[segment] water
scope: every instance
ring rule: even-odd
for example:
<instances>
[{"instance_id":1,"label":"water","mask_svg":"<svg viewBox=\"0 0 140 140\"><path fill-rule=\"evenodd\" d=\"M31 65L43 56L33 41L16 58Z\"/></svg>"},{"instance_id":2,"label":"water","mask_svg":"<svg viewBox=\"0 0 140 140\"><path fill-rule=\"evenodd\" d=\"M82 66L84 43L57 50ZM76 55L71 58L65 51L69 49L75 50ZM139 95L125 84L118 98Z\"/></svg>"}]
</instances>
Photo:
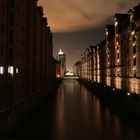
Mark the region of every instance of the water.
<instances>
[{"instance_id":1,"label":"water","mask_svg":"<svg viewBox=\"0 0 140 140\"><path fill-rule=\"evenodd\" d=\"M82 85L80 85L78 81L74 80L64 80L62 84L59 87L56 92L53 96L49 96L43 104L38 108L36 112L34 112L28 120L10 137L15 138L35 139L36 138L41 139L41 138L49 140L140 140L139 131L139 124L132 122L134 120L126 117L121 117L115 113L110 110L105 104L100 102L100 101L94 94L89 91Z\"/></svg>"}]
</instances>

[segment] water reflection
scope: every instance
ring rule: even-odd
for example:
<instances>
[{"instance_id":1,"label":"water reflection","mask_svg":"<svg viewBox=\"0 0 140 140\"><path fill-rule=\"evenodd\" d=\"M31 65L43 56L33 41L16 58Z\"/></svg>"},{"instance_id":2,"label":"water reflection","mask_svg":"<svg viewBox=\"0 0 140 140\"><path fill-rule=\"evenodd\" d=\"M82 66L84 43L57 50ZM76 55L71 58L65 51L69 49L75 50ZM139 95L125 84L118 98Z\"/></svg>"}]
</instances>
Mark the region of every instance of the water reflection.
<instances>
[{"instance_id":1,"label":"water reflection","mask_svg":"<svg viewBox=\"0 0 140 140\"><path fill-rule=\"evenodd\" d=\"M63 82L58 89L56 98L54 112L52 120L53 124L52 131L52 139L57 140L74 140L72 139L81 140L85 139L90 140L107 140L105 139L112 140L131 140L140 139L136 135L135 131L134 131L127 126L122 124L119 117L111 112L110 111L104 104L100 102L100 100L84 87L74 80L64 80Z\"/></svg>"}]
</instances>

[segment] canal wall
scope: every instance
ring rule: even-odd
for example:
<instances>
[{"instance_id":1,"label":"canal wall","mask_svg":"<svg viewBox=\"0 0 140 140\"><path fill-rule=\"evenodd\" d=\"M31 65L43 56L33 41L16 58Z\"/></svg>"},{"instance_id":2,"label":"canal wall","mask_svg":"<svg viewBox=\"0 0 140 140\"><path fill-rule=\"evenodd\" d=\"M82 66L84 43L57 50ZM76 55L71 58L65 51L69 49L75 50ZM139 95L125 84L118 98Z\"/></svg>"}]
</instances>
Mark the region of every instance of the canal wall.
<instances>
[{"instance_id":1,"label":"canal wall","mask_svg":"<svg viewBox=\"0 0 140 140\"><path fill-rule=\"evenodd\" d=\"M90 82L92 81L83 80L79 79L79 82L85 86L87 88L94 94L102 101L111 109L118 112L119 113L123 114L128 116L129 114L129 117L133 117L137 119L140 117L140 95L136 94L131 94L126 92L122 90L116 89L113 88L108 86L104 86L104 85L100 83Z\"/></svg>"}]
</instances>

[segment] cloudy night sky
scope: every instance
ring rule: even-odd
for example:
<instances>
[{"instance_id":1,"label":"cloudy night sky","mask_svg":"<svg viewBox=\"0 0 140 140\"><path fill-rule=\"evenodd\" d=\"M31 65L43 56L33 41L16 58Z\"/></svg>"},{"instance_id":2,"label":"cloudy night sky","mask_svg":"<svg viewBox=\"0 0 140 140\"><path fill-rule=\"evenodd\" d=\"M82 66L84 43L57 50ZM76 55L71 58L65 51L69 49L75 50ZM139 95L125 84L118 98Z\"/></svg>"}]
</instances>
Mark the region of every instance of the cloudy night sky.
<instances>
[{"instance_id":1,"label":"cloudy night sky","mask_svg":"<svg viewBox=\"0 0 140 140\"><path fill-rule=\"evenodd\" d=\"M135 6L140 3L140 1L138 0L84 0L58 0L60 1L54 0L39 0L38 5L39 5L43 6L44 12L44 16L48 18L48 23L51 28L54 38L53 37L54 50L53 48L54 53L54 57L55 59L60 47L62 50L66 55L66 59L67 69L70 70L76 61L80 60L80 57L83 51L84 51L91 45L95 45L99 43L103 40L105 35L104 28L107 24L113 24L113 18L115 13L127 13L128 10L133 8Z\"/></svg>"}]
</instances>

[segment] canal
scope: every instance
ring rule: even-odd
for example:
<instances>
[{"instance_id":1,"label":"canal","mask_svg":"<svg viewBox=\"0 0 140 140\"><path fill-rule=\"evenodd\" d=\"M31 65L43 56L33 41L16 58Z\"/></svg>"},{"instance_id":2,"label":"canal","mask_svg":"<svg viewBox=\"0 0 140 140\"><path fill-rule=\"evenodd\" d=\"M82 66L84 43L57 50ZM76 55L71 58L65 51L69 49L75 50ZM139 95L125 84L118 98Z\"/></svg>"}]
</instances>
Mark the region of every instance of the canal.
<instances>
[{"instance_id":1,"label":"canal","mask_svg":"<svg viewBox=\"0 0 140 140\"><path fill-rule=\"evenodd\" d=\"M119 115L114 111L108 108L107 105L99 100L99 98L95 96L94 91L90 91L88 90L76 80L64 80L57 89L55 93L52 93L45 98L41 104L31 115L10 137L16 139L35 139L58 140L140 140L140 131L139 127L140 127L139 123L135 122L131 117L127 116Z\"/></svg>"}]
</instances>

